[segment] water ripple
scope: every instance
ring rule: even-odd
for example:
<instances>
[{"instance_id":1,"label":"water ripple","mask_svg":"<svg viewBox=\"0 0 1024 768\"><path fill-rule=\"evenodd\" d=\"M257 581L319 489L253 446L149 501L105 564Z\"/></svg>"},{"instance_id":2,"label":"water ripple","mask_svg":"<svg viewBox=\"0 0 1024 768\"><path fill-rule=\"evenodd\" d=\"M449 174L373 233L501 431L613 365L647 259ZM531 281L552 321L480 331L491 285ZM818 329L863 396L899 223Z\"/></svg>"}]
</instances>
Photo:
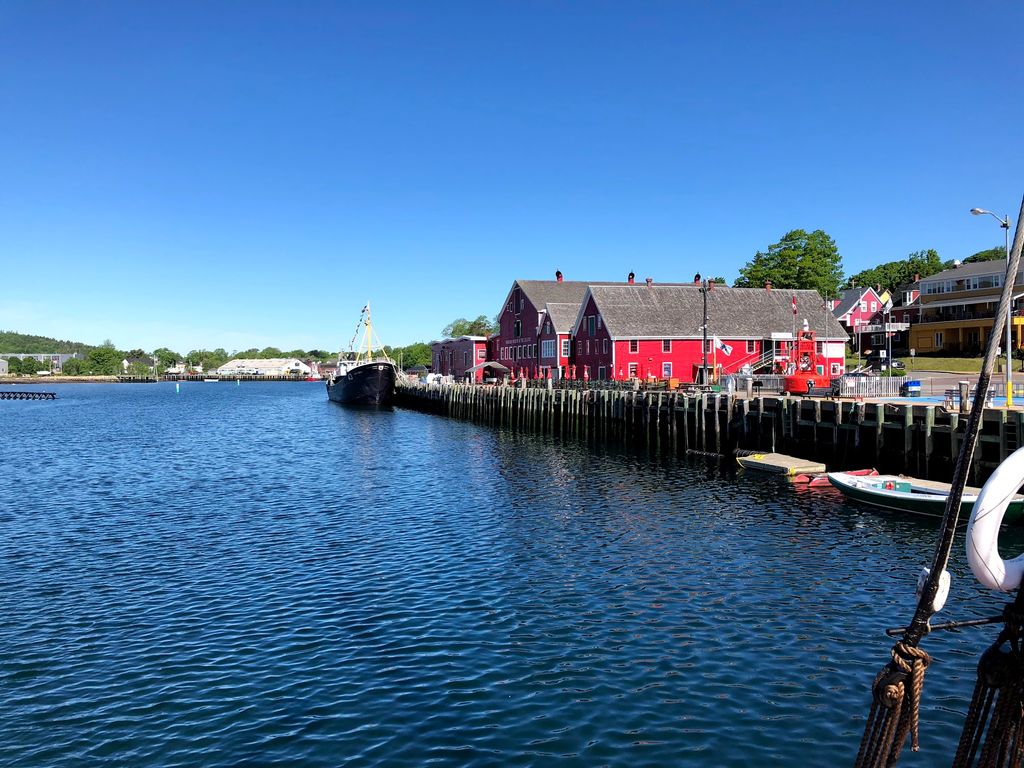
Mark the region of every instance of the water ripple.
<instances>
[{"instance_id":1,"label":"water ripple","mask_svg":"<svg viewBox=\"0 0 1024 768\"><path fill-rule=\"evenodd\" d=\"M806 494L713 464L664 461L568 446L403 411L348 411L327 402L321 386L187 384L178 396L171 386L62 386L57 402L1 404L8 435L0 483L0 763L6 766L471 765L832 765L852 762L868 704L868 686L891 646L880 630L910 616L916 572L934 548L934 524L846 505L832 493ZM904 765L948 764L986 634L980 632L935 638L922 720L922 753L904 755ZM953 563L958 614L986 615L998 604L969 583L960 554Z\"/></svg>"}]
</instances>

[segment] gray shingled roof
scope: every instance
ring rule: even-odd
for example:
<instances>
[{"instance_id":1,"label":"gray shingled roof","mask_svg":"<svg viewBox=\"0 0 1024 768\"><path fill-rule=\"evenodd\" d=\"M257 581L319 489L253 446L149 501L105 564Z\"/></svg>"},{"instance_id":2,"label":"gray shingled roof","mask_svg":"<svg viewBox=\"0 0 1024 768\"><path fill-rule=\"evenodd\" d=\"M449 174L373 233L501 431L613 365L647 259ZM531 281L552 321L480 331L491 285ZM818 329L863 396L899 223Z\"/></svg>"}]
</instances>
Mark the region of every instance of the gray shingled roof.
<instances>
[{"instance_id":1,"label":"gray shingled roof","mask_svg":"<svg viewBox=\"0 0 1024 768\"><path fill-rule=\"evenodd\" d=\"M958 267L952 268L930 276L921 278L921 282L937 280L957 279L990 274L1005 274L1007 266L1006 259L966 263Z\"/></svg>"},{"instance_id":2,"label":"gray shingled roof","mask_svg":"<svg viewBox=\"0 0 1024 768\"><path fill-rule=\"evenodd\" d=\"M794 317L791 303L794 296L797 303L797 329L801 329L805 318L811 330L830 339L848 339L847 334L833 314L824 307L823 299L817 291L807 290L748 288L731 288L724 290L716 289L708 293L709 333L724 338L767 338L774 332L792 332ZM692 285L656 285L649 288L645 285L592 286L591 290L604 322L613 338L662 338L701 337L703 320L703 302L699 289Z\"/></svg>"},{"instance_id":3,"label":"gray shingled roof","mask_svg":"<svg viewBox=\"0 0 1024 768\"><path fill-rule=\"evenodd\" d=\"M516 282L530 300L534 307L541 311L546 304L567 303L573 304L578 307L584 296L588 287L592 285L617 285L626 283L608 282L566 281L560 282L553 280L516 280Z\"/></svg>"},{"instance_id":4,"label":"gray shingled roof","mask_svg":"<svg viewBox=\"0 0 1024 768\"><path fill-rule=\"evenodd\" d=\"M865 287L854 287L842 291L833 313L837 318L841 318L857 306L860 299L869 288Z\"/></svg>"},{"instance_id":5,"label":"gray shingled roof","mask_svg":"<svg viewBox=\"0 0 1024 768\"><path fill-rule=\"evenodd\" d=\"M579 302L574 303L548 303L546 306L547 313L554 327L555 333L566 333L570 331L574 325L579 308Z\"/></svg>"}]
</instances>

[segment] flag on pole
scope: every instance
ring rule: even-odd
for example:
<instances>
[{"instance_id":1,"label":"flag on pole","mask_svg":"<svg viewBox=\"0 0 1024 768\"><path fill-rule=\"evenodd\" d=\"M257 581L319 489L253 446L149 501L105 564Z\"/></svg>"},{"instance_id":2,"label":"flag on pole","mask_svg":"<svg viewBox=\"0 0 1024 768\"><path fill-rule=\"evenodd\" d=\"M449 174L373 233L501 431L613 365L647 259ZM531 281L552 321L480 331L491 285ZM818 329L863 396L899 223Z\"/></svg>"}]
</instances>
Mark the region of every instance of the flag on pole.
<instances>
[{"instance_id":1,"label":"flag on pole","mask_svg":"<svg viewBox=\"0 0 1024 768\"><path fill-rule=\"evenodd\" d=\"M883 305L882 310L883 313L889 313L893 307L893 303L891 297L887 297Z\"/></svg>"},{"instance_id":2,"label":"flag on pole","mask_svg":"<svg viewBox=\"0 0 1024 768\"><path fill-rule=\"evenodd\" d=\"M713 336L713 340L715 348L722 351L726 356L731 356L732 351L733 347L725 343L720 339L716 336Z\"/></svg>"},{"instance_id":3,"label":"flag on pole","mask_svg":"<svg viewBox=\"0 0 1024 768\"><path fill-rule=\"evenodd\" d=\"M794 316L798 313L796 300L795 295L793 295L791 303L792 309Z\"/></svg>"}]
</instances>

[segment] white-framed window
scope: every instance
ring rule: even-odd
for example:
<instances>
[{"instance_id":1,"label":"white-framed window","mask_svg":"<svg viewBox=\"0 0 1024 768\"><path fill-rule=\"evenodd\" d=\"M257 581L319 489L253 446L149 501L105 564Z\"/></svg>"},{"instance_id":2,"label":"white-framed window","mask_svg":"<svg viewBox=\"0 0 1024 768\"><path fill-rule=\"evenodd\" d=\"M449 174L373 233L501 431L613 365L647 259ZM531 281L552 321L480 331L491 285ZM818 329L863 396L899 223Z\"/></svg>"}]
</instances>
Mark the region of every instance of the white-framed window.
<instances>
[{"instance_id":1,"label":"white-framed window","mask_svg":"<svg viewBox=\"0 0 1024 768\"><path fill-rule=\"evenodd\" d=\"M756 352L756 341L752 340L746 340L746 351L749 355Z\"/></svg>"},{"instance_id":2,"label":"white-framed window","mask_svg":"<svg viewBox=\"0 0 1024 768\"><path fill-rule=\"evenodd\" d=\"M638 370L638 364L634 362L628 364L628 376L631 378L636 378Z\"/></svg>"},{"instance_id":3,"label":"white-framed window","mask_svg":"<svg viewBox=\"0 0 1024 768\"><path fill-rule=\"evenodd\" d=\"M830 368L830 375L835 376L840 374L840 364L836 362L832 362Z\"/></svg>"},{"instance_id":4,"label":"white-framed window","mask_svg":"<svg viewBox=\"0 0 1024 768\"><path fill-rule=\"evenodd\" d=\"M596 320L595 316L587 316L588 335L592 337L595 335L596 325Z\"/></svg>"},{"instance_id":5,"label":"white-framed window","mask_svg":"<svg viewBox=\"0 0 1024 768\"><path fill-rule=\"evenodd\" d=\"M582 340L578 340L577 345L577 355L582 355L583 353L583 344Z\"/></svg>"},{"instance_id":6,"label":"white-framed window","mask_svg":"<svg viewBox=\"0 0 1024 768\"><path fill-rule=\"evenodd\" d=\"M629 353L637 353L639 350L639 340L635 339L631 339L629 342Z\"/></svg>"},{"instance_id":7,"label":"white-framed window","mask_svg":"<svg viewBox=\"0 0 1024 768\"><path fill-rule=\"evenodd\" d=\"M667 379L672 377L672 362L663 362L662 367L662 378Z\"/></svg>"},{"instance_id":8,"label":"white-framed window","mask_svg":"<svg viewBox=\"0 0 1024 768\"><path fill-rule=\"evenodd\" d=\"M862 311L867 311L867 301L862 299L859 303L861 312Z\"/></svg>"},{"instance_id":9,"label":"white-framed window","mask_svg":"<svg viewBox=\"0 0 1024 768\"><path fill-rule=\"evenodd\" d=\"M556 344L555 340L542 340L541 345L541 354L542 358L551 358L555 357L556 348Z\"/></svg>"},{"instance_id":10,"label":"white-framed window","mask_svg":"<svg viewBox=\"0 0 1024 768\"><path fill-rule=\"evenodd\" d=\"M705 351L710 354L713 353L713 338L708 338L704 346Z\"/></svg>"},{"instance_id":11,"label":"white-framed window","mask_svg":"<svg viewBox=\"0 0 1024 768\"><path fill-rule=\"evenodd\" d=\"M877 301L872 301L871 304L871 310L872 312L876 312L878 308L878 304Z\"/></svg>"},{"instance_id":12,"label":"white-framed window","mask_svg":"<svg viewBox=\"0 0 1024 768\"><path fill-rule=\"evenodd\" d=\"M664 339L662 342L662 349L663 353L670 353L672 350L672 343L671 339Z\"/></svg>"},{"instance_id":13,"label":"white-framed window","mask_svg":"<svg viewBox=\"0 0 1024 768\"><path fill-rule=\"evenodd\" d=\"M570 345L571 343L569 339L563 339L561 345L561 355L567 358L570 354Z\"/></svg>"},{"instance_id":14,"label":"white-framed window","mask_svg":"<svg viewBox=\"0 0 1024 768\"><path fill-rule=\"evenodd\" d=\"M940 349L943 347L944 339L943 332L939 331L934 333L934 346L936 349Z\"/></svg>"},{"instance_id":15,"label":"white-framed window","mask_svg":"<svg viewBox=\"0 0 1024 768\"><path fill-rule=\"evenodd\" d=\"M477 351L477 359L482 360L486 359L486 350L482 348Z\"/></svg>"}]
</instances>

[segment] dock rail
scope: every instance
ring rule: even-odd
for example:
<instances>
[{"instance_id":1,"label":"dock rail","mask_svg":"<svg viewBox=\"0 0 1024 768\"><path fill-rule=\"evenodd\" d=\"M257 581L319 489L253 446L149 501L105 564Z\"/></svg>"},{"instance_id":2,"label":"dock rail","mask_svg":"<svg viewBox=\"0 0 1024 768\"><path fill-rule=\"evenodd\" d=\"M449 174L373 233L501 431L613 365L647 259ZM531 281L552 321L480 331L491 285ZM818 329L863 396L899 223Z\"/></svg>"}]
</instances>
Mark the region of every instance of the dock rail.
<instances>
[{"instance_id":1,"label":"dock rail","mask_svg":"<svg viewBox=\"0 0 1024 768\"><path fill-rule=\"evenodd\" d=\"M52 392L26 391L18 391L8 390L6 391L0 391L0 400L52 400L56 399L56 393Z\"/></svg>"}]
</instances>

